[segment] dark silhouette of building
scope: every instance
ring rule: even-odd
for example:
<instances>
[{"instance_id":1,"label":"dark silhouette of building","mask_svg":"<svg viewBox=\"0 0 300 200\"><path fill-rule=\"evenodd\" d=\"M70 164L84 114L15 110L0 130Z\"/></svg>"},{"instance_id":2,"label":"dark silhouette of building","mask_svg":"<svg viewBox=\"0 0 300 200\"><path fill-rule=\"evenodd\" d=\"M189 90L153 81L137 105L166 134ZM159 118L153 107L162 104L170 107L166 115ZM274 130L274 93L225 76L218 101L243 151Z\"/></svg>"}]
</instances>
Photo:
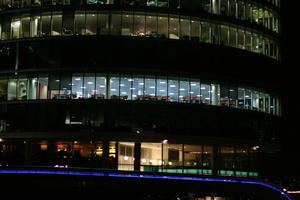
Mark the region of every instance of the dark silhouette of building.
<instances>
[{"instance_id":1,"label":"dark silhouette of building","mask_svg":"<svg viewBox=\"0 0 300 200\"><path fill-rule=\"evenodd\" d=\"M276 77L276 68L282 66L280 0L146 0L86 0L82 1L60 0L0 0L0 73L0 160L3 166L14 167L25 166L35 168L42 166L73 169L108 170L156 174L167 174L184 176L233 178L240 180L264 180L280 185L280 172L277 167L282 165L281 160L282 106L282 88ZM202 193L188 198L203 199L213 196L222 199L248 198L255 199L259 197L238 194L229 197L216 182L214 189L224 196L212 195L213 184L204 184ZM278 193L282 199L289 198Z\"/></svg>"}]
</instances>

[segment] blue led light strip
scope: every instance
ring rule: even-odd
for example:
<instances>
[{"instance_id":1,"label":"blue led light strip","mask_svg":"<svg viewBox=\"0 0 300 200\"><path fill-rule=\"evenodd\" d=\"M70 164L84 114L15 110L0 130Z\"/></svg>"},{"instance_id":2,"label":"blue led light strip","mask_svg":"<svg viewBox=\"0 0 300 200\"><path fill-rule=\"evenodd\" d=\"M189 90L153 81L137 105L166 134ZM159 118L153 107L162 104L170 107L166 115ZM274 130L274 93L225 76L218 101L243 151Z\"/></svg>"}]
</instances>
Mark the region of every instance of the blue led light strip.
<instances>
[{"instance_id":1,"label":"blue led light strip","mask_svg":"<svg viewBox=\"0 0 300 200\"><path fill-rule=\"evenodd\" d=\"M288 195L278 188L269 184L262 182L258 181L254 181L238 180L233 179L211 178L195 177L177 176L159 175L137 174L116 173L100 172L95 172L73 171L65 171L57 170L59 171L45 170L25 170L17 169L19 170L7 169L2 169L1 171L0 169L0 174L38 174L59 175L66 175L87 176L101 176L116 177L135 178L158 179L177 180L194 181L209 182L236 183L249 184L260 185L266 187L267 187L278 192L288 199L288 200L292 200Z\"/></svg>"}]
</instances>

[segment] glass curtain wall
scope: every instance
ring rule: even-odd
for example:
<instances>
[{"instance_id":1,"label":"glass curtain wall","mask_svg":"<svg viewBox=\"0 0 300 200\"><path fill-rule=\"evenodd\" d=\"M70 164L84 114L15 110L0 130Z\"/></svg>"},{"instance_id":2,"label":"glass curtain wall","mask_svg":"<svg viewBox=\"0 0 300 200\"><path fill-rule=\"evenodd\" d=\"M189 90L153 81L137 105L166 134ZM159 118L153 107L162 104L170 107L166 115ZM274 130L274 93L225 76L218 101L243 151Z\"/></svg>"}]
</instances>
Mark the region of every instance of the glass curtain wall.
<instances>
[{"instance_id":1,"label":"glass curtain wall","mask_svg":"<svg viewBox=\"0 0 300 200\"><path fill-rule=\"evenodd\" d=\"M269 113L278 115L279 111L279 101L277 97L270 93L253 88L236 85L229 85L225 83L212 83L194 78L189 78L170 76L161 76L120 74L80 73L67 73L36 74L25 74L5 76L0 76L0 96L2 96L2 100L24 100L47 99L103 99L134 100L143 100L167 102L174 102L202 104L231 107Z\"/></svg>"},{"instance_id":2,"label":"glass curtain wall","mask_svg":"<svg viewBox=\"0 0 300 200\"><path fill-rule=\"evenodd\" d=\"M91 11L78 11L72 12L63 12L59 11L51 12L43 12L39 15L35 14L31 16L25 14L21 16L14 16L8 19L4 17L1 23L1 33L0 35L2 40L35 37L57 36L86 35L119 35L126 36L147 37L189 40L198 41L228 46L255 52L278 59L278 47L276 39L259 34L258 31L246 30L239 26L228 24L219 24L208 21L202 21L199 19L175 15L157 14L152 13L128 12L108 12L110 13ZM270 19L262 19L270 24Z\"/></svg>"},{"instance_id":3,"label":"glass curtain wall","mask_svg":"<svg viewBox=\"0 0 300 200\"><path fill-rule=\"evenodd\" d=\"M118 145L118 170L134 171L134 143L132 142L119 142Z\"/></svg>"}]
</instances>

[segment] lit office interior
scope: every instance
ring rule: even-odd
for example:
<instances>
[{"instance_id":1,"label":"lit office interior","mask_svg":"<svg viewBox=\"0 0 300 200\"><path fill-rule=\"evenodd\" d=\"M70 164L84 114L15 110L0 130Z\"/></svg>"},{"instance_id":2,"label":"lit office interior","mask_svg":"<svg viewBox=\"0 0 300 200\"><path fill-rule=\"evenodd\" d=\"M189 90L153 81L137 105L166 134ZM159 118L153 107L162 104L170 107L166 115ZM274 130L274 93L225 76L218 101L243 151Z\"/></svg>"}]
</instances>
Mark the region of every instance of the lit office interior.
<instances>
[{"instance_id":1,"label":"lit office interior","mask_svg":"<svg viewBox=\"0 0 300 200\"><path fill-rule=\"evenodd\" d=\"M219 15L222 15L239 19L244 20L251 21L258 24L262 24L267 27L271 27L273 23L263 22L269 18L274 18L270 21L275 23L278 19L276 12L267 4L269 3L273 4L276 8L280 7L280 0L265 0L260 3L255 1L233 0L190 0L192 1L184 0L134 0L125 1L107 0L80 0L73 2L69 0L13 0L15 1L7 0L0 0L0 8L4 10L7 9L17 8L36 7L42 7L70 5L105 5L109 4L113 5L132 6L163 7L163 8L180 9L184 10L189 9L193 11L203 12L207 12Z\"/></svg>"},{"instance_id":2,"label":"lit office interior","mask_svg":"<svg viewBox=\"0 0 300 200\"><path fill-rule=\"evenodd\" d=\"M189 103L218 106L223 106L269 113L275 115L281 115L280 100L276 94L256 88L231 84L225 84L197 78L189 78L174 76L135 75L125 74L78 73L51 73L49 74L38 74L40 75L25 74L2 76L0 78L0 99L3 101L15 101L38 100L52 99L53 100L70 100L93 99L97 100L108 99L125 101L129 100L142 101L171 102Z\"/></svg>"},{"instance_id":3,"label":"lit office interior","mask_svg":"<svg viewBox=\"0 0 300 200\"><path fill-rule=\"evenodd\" d=\"M279 59L279 44L277 38L273 36L265 34L255 29L247 28L243 26L227 23L218 22L196 17L175 15L171 14L139 12L119 11L87 11L82 10L73 12L61 11L44 12L36 14L23 14L16 16L4 16L0 22L0 36L1 40L40 37L50 37L61 36L104 35L142 37L158 38L162 39L189 40L199 42L209 43L237 48L265 55L275 59ZM278 23L274 24L274 20L267 20L269 25L271 22L273 31L278 30Z\"/></svg>"},{"instance_id":4,"label":"lit office interior","mask_svg":"<svg viewBox=\"0 0 300 200\"><path fill-rule=\"evenodd\" d=\"M185 144L170 144L167 142L142 142L138 145L134 142L110 141L105 144L101 141L86 141L58 140L54 141L50 140L12 142L3 140L0 144L1 154L2 159L8 158L12 159L13 154L19 157L7 161L11 164L24 164L24 162L31 165L54 165L62 163L71 167L82 167L103 168L131 171L135 170L147 172L163 172L170 173L193 174L212 175L215 168L218 175L225 176L254 177L258 177L258 158L260 150L259 147L239 147ZM138 148L140 158L135 157L135 148ZM139 168L135 168L135 159L139 159ZM107 159L108 165L104 166L104 159Z\"/></svg>"}]
</instances>

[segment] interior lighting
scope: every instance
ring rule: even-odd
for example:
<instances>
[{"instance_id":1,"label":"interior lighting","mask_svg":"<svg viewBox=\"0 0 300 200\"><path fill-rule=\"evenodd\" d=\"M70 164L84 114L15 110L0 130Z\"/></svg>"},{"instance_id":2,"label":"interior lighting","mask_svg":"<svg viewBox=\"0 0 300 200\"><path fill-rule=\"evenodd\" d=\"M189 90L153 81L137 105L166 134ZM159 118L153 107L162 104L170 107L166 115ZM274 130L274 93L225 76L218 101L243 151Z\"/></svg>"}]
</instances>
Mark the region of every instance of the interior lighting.
<instances>
[{"instance_id":1,"label":"interior lighting","mask_svg":"<svg viewBox=\"0 0 300 200\"><path fill-rule=\"evenodd\" d=\"M287 191L287 193L292 194L300 194L300 191Z\"/></svg>"},{"instance_id":2,"label":"interior lighting","mask_svg":"<svg viewBox=\"0 0 300 200\"><path fill-rule=\"evenodd\" d=\"M16 22L12 22L11 25L12 28L19 28L21 24L21 22L19 21L14 21Z\"/></svg>"}]
</instances>

